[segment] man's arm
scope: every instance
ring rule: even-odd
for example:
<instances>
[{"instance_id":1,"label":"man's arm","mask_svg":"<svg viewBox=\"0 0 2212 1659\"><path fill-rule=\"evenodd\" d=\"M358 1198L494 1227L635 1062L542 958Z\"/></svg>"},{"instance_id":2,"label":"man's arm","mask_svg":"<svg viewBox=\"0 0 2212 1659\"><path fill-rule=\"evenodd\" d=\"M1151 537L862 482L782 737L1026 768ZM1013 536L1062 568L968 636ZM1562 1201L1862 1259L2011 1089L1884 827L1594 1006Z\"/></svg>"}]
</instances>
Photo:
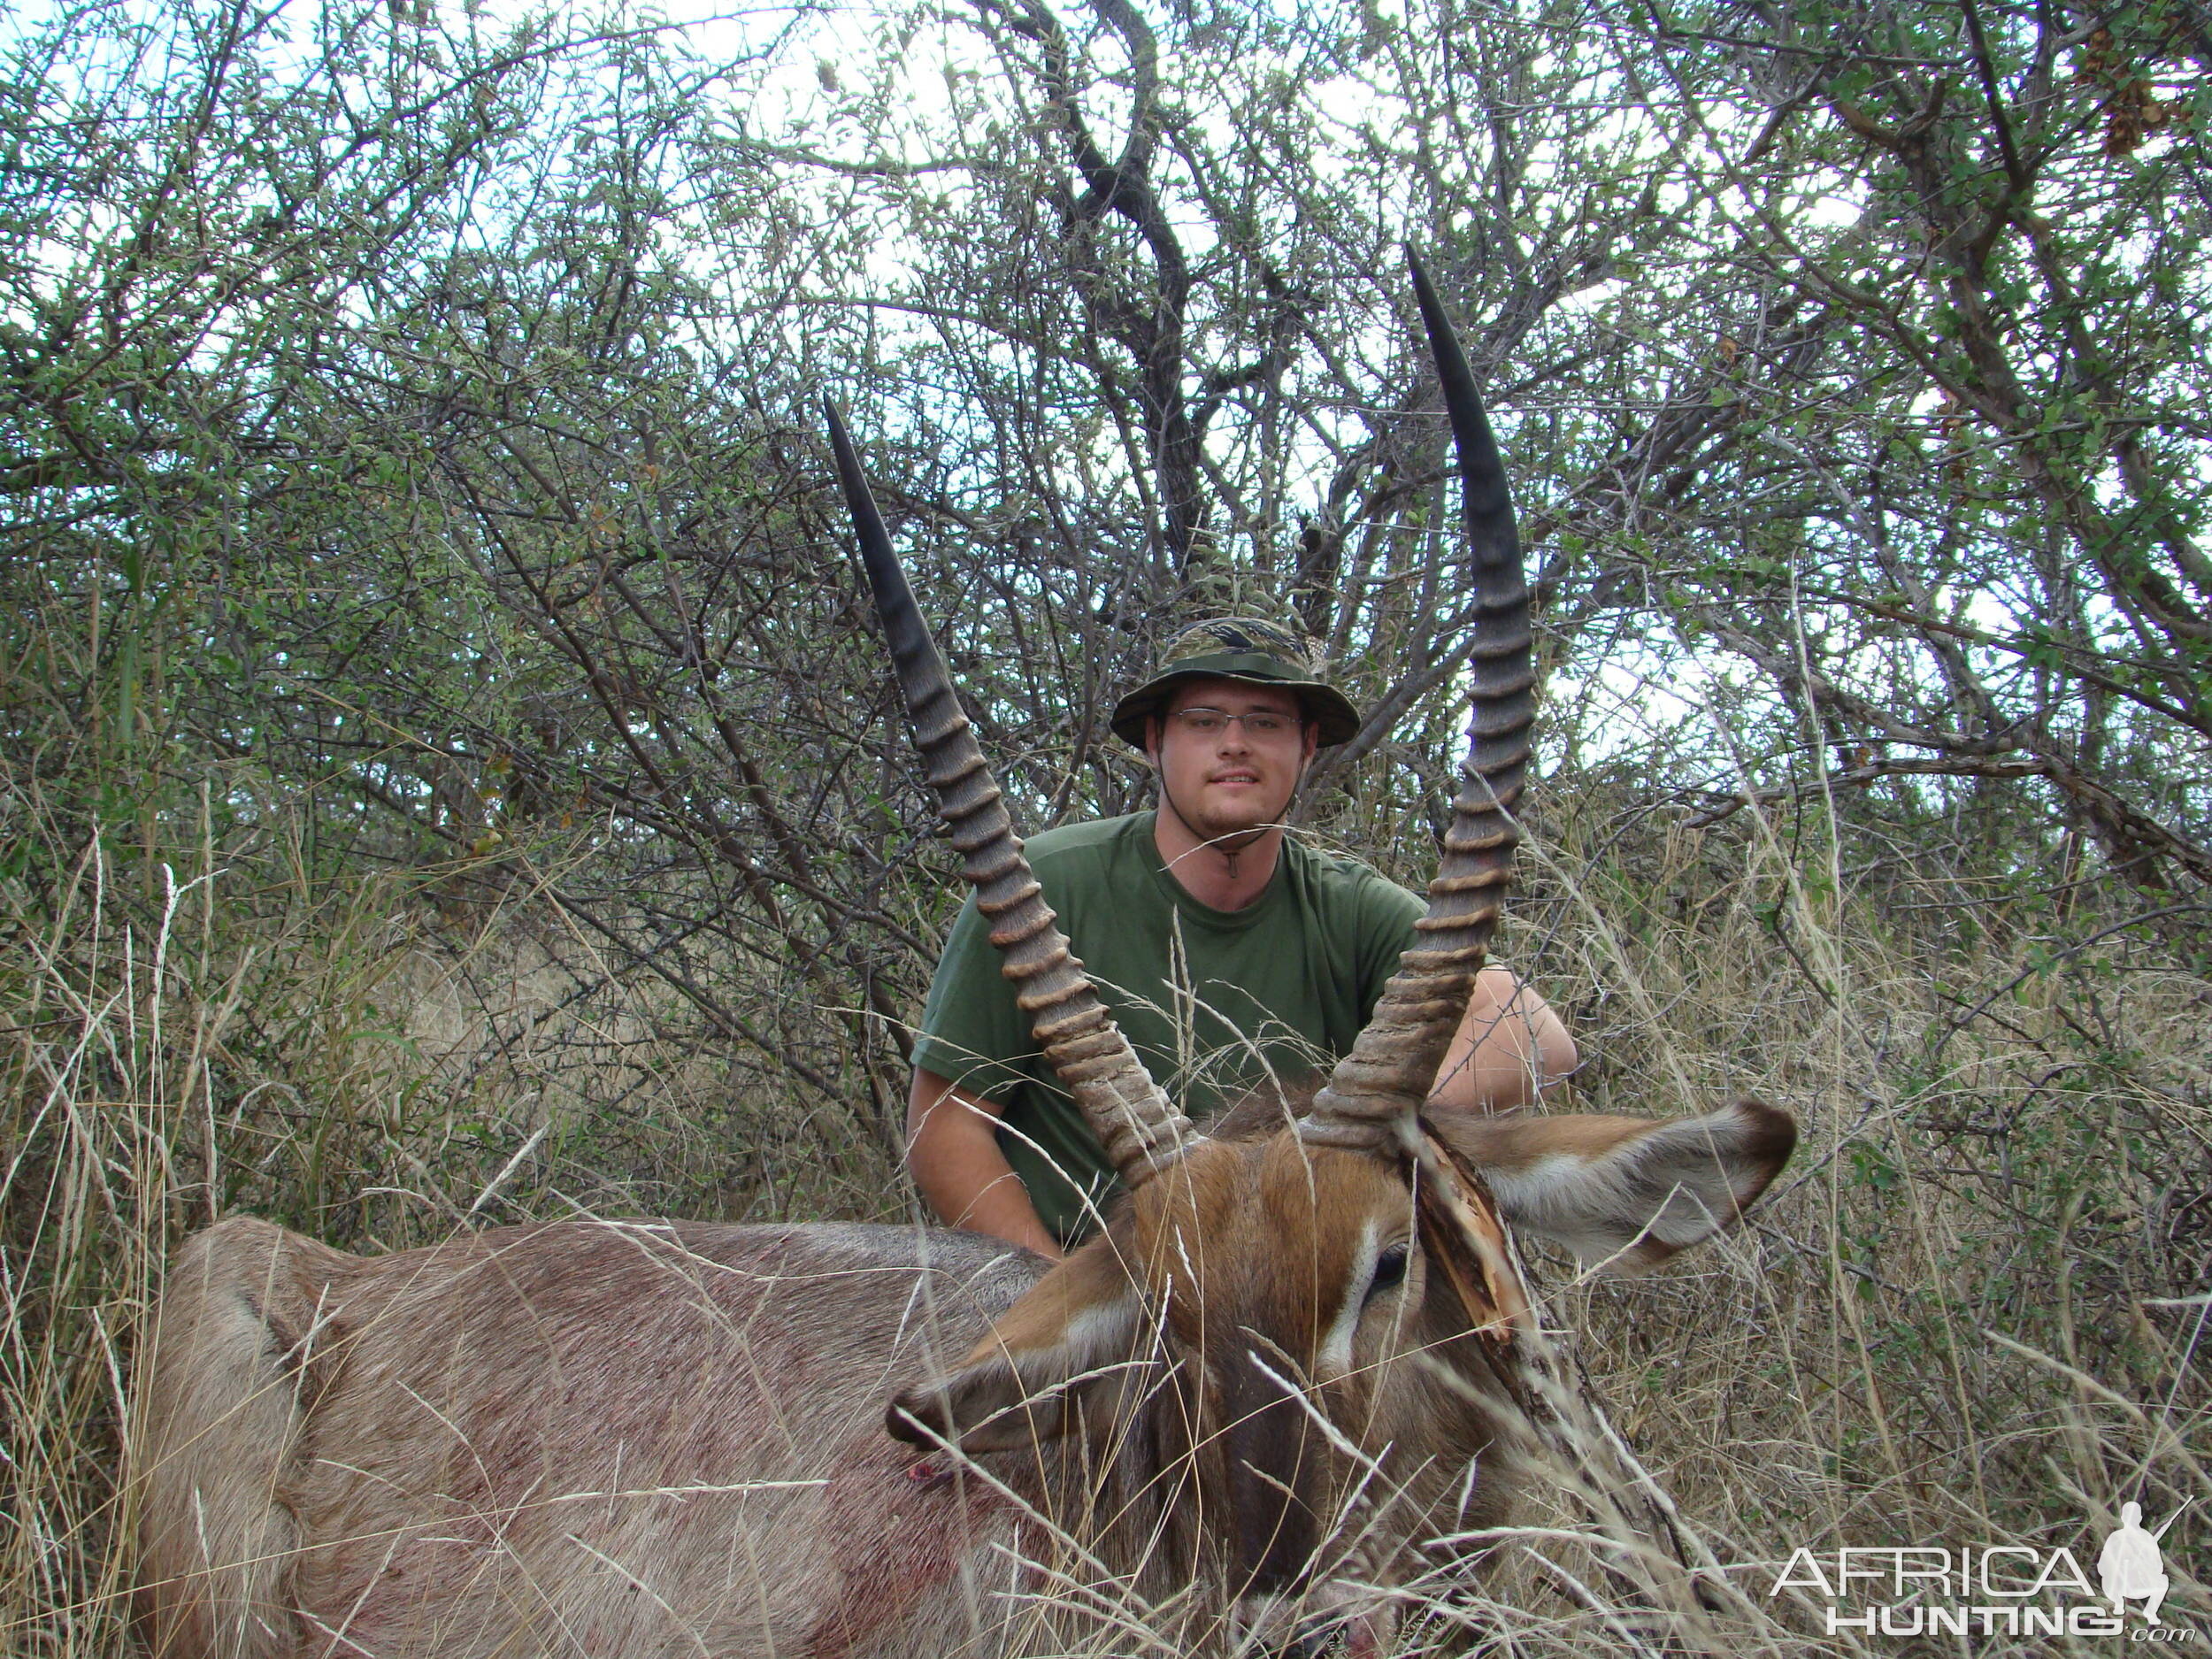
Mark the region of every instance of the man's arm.
<instances>
[{"instance_id":1,"label":"man's arm","mask_svg":"<svg viewBox=\"0 0 2212 1659\"><path fill-rule=\"evenodd\" d=\"M1579 1064L1576 1045L1560 1018L1539 995L1502 965L1491 964L1479 972L1465 1018L1451 1044L1430 1099L1447 1107L1493 1113L1532 1105Z\"/></svg>"},{"instance_id":2,"label":"man's arm","mask_svg":"<svg viewBox=\"0 0 2212 1659\"><path fill-rule=\"evenodd\" d=\"M907 1125L909 1169L931 1210L950 1225L995 1236L1057 1261L1063 1254L1060 1244L1042 1224L1023 1185L998 1148L995 1133L1002 1106L962 1090L937 1073L918 1068L913 1074Z\"/></svg>"}]
</instances>

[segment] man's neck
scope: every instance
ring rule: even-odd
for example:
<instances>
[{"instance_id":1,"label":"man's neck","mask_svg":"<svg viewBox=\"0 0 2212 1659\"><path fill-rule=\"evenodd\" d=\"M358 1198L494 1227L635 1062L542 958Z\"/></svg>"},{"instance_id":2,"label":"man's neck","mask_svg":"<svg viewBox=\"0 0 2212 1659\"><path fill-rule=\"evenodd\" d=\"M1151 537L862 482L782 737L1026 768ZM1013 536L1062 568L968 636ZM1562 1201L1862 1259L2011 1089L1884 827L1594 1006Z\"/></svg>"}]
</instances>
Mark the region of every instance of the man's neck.
<instances>
[{"instance_id":1,"label":"man's neck","mask_svg":"<svg viewBox=\"0 0 2212 1659\"><path fill-rule=\"evenodd\" d=\"M1164 799L1155 817L1155 845L1169 873L1195 902L1221 911L1239 911L1260 897L1272 879L1279 858L1284 832L1279 826L1210 841L1202 840L1180 818Z\"/></svg>"}]
</instances>

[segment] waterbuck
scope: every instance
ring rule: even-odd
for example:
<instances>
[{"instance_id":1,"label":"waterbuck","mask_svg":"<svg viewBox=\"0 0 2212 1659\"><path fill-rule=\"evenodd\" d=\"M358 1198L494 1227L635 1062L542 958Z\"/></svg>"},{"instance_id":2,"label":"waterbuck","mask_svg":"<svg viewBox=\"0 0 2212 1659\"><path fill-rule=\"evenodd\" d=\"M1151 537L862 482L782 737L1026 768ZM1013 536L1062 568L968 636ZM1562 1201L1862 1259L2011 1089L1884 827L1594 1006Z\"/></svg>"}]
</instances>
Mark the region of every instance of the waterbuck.
<instances>
[{"instance_id":1,"label":"waterbuck","mask_svg":"<svg viewBox=\"0 0 2212 1659\"><path fill-rule=\"evenodd\" d=\"M1496 1523L1556 1398L1537 1386L1545 1340L1503 1223L1594 1258L1649 1263L1727 1226L1766 1188L1793 1146L1790 1118L1751 1102L1696 1118L1424 1117L1423 1095L1462 1017L1509 879L1532 700L1526 597L1504 475L1456 340L1418 266L1414 279L1455 433L1480 602L1471 752L1421 936L1355 1048L1310 1101L1248 1102L1201 1135L1159 1092L1109 1018L1042 902L833 410L831 435L927 772L1041 1043L1129 1189L1101 1234L1056 1265L980 1236L907 1227L577 1220L467 1234L431 1248L364 1260L250 1218L228 1219L190 1240L170 1273L142 1363L132 1448L142 1627L156 1655L762 1655L865 1656L1275 1650L1378 1652L1387 1634L1386 1593L1429 1538Z\"/></svg>"}]
</instances>

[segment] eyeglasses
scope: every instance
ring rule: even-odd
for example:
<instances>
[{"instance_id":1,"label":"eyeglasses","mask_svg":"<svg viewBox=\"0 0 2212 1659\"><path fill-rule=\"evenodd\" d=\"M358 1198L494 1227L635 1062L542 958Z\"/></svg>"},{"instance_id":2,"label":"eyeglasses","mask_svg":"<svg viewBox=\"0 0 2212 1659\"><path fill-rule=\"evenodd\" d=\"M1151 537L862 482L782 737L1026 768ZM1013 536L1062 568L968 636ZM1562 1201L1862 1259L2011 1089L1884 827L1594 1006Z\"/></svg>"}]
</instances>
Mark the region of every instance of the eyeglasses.
<instances>
[{"instance_id":1,"label":"eyeglasses","mask_svg":"<svg viewBox=\"0 0 2212 1659\"><path fill-rule=\"evenodd\" d=\"M1255 741L1278 740L1298 733L1303 726L1300 716L1272 710L1257 710L1237 715L1212 707L1194 706L1177 710L1169 717L1180 731L1197 738L1218 736L1231 722L1241 723L1246 735Z\"/></svg>"}]
</instances>

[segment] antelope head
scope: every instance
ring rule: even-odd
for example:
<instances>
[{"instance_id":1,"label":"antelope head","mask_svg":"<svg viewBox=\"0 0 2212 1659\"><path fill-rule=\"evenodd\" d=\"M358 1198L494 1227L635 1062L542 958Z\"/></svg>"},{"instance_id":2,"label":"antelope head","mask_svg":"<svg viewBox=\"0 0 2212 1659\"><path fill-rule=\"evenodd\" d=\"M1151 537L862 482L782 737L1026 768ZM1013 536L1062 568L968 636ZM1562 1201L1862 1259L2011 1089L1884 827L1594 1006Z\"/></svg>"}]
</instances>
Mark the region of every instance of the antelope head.
<instances>
[{"instance_id":1,"label":"antelope head","mask_svg":"<svg viewBox=\"0 0 2212 1659\"><path fill-rule=\"evenodd\" d=\"M1510 875L1533 708L1528 603L1507 480L1463 356L1435 292L1416 261L1412 277L1454 431L1477 597L1471 749L1421 933L1355 1046L1309 1101L1250 1101L1200 1134L1156 1086L1107 1013L1042 900L833 408L828 418L849 503L929 777L1036 1038L1112 1159L1130 1194L1097 1236L1048 1272L953 1371L900 1393L887 1413L893 1436L979 1455L1078 1445L1089 1467L1107 1468L1139 1439L1159 1540L1240 1602L1248 1626L1265 1627L1293 1598L1328 1617L1342 1582L1386 1578L1406 1540L1456 1493L1454 1525L1484 1525L1500 1516L1530 1391L1524 1350L1540 1337L1507 1225L1547 1237L1595 1262L1645 1266L1725 1228L1763 1192L1791 1153L1795 1130L1786 1115L1752 1102L1691 1119L1424 1115L1424 1101L1467 1006Z\"/></svg>"}]
</instances>

